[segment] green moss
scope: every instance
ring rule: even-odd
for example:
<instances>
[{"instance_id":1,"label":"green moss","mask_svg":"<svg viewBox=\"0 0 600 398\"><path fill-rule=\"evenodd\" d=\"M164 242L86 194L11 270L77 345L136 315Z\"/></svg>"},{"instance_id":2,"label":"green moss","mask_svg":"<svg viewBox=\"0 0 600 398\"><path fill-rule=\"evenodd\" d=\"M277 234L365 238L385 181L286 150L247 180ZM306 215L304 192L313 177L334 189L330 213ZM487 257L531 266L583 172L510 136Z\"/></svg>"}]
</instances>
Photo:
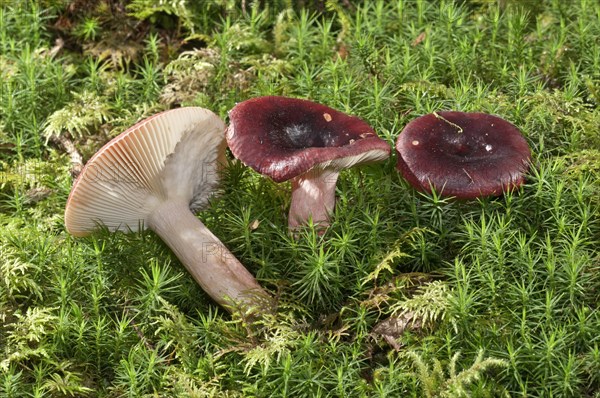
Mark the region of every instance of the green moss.
<instances>
[{"instance_id":1,"label":"green moss","mask_svg":"<svg viewBox=\"0 0 600 398\"><path fill-rule=\"evenodd\" d=\"M598 335L600 331L600 218L600 157L598 81L600 77L600 9L596 1L495 2L410 1L326 2L259 1L179 2L133 1L127 9L118 2L105 0L98 3L51 1L0 2L0 346L0 396L436 396L593 396L600 389ZM311 225L293 237L286 231L290 184L277 184L230 158L222 179L221 195L199 217L279 301L279 310L254 328L215 305L195 283L169 249L151 232L109 234L106 230L80 240L66 234L62 218L71 183L69 157L47 137L58 135L70 138L86 160L109 140L139 120L170 107L193 105L208 107L227 120L227 112L238 102L258 95L285 95L311 99L366 119L391 145L412 118L438 110L480 111L496 114L519 126L531 147L534 159L523 187L502 197L463 202L415 192L395 171L395 153L387 162L342 172L337 187L338 200L330 229L322 236ZM410 312L414 323L397 337L380 332L391 316L399 319Z\"/></svg>"}]
</instances>

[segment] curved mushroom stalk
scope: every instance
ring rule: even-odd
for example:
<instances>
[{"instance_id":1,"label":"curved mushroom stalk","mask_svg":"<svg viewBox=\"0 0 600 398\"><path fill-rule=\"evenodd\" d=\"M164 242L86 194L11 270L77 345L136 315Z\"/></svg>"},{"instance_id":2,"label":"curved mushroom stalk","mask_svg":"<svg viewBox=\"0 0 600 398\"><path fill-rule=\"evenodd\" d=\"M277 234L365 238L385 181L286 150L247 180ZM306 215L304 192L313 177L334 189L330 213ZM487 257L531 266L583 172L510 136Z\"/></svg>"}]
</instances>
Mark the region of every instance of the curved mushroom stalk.
<instances>
[{"instance_id":1,"label":"curved mushroom stalk","mask_svg":"<svg viewBox=\"0 0 600 398\"><path fill-rule=\"evenodd\" d=\"M218 303L225 307L232 305L241 306L244 312L258 305L261 301L259 296L265 296L264 291L253 276L207 227L190 212L188 202L171 200L162 203L147 217L148 227L152 230L167 244L205 292Z\"/></svg>"},{"instance_id":2,"label":"curved mushroom stalk","mask_svg":"<svg viewBox=\"0 0 600 398\"><path fill-rule=\"evenodd\" d=\"M308 220L312 219L313 224L321 228L325 228L329 226L330 222L330 217L334 210L336 198L335 193L336 185L339 174L339 171L324 169L326 170L313 170L291 180L292 187L291 200L288 221L288 226L290 230L294 230L303 225L306 225Z\"/></svg>"},{"instance_id":3,"label":"curved mushroom stalk","mask_svg":"<svg viewBox=\"0 0 600 398\"><path fill-rule=\"evenodd\" d=\"M70 233L76 236L90 235L100 223L112 231L136 231L142 226L151 228L164 240L203 289L217 302L231 311L240 309L245 314L267 312L268 295L248 271L194 215L192 211L205 207L216 190L219 179L220 162L224 156L224 123L217 115L203 108L190 107L171 110L153 116L140 122L109 142L90 159L74 184L65 208L65 226Z\"/></svg>"}]
</instances>

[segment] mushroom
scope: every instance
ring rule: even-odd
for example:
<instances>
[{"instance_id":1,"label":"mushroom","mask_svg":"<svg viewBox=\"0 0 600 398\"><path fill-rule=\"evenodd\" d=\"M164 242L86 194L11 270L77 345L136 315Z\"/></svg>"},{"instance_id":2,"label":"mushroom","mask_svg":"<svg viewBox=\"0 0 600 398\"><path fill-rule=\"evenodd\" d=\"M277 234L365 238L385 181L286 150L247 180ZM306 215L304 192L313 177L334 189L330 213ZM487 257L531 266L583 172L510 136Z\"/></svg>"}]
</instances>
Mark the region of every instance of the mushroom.
<instances>
[{"instance_id":1,"label":"mushroom","mask_svg":"<svg viewBox=\"0 0 600 398\"><path fill-rule=\"evenodd\" d=\"M218 303L225 306L235 304L245 311L264 303L261 297L269 297L249 272L193 213L207 205L209 199L215 191L219 178L219 168L224 158L225 145L224 138L225 125L219 117L210 111L199 107L186 107L163 112L141 121L106 144L88 162L72 187L65 209L65 225L68 232L75 236L87 236L103 224L109 231L137 231L146 227L154 231L172 250L201 287Z\"/></svg>"},{"instance_id":2,"label":"mushroom","mask_svg":"<svg viewBox=\"0 0 600 398\"><path fill-rule=\"evenodd\" d=\"M341 170L360 164L384 160L390 156L390 146L386 141L378 137L372 128L365 121L312 101L276 96L266 96L247 100L238 104L229 112L230 122L226 136L228 144L234 156L253 169L277 182L291 180L292 191L288 222L289 229L293 230L312 219L314 225L327 227L335 204L335 189L338 176Z\"/></svg>"},{"instance_id":3,"label":"mushroom","mask_svg":"<svg viewBox=\"0 0 600 398\"><path fill-rule=\"evenodd\" d=\"M417 118L407 124L397 139L396 150L398 155L397 168L408 182L418 190L431 193L433 189L445 196L451 196L461 199L470 199L501 194L520 186L524 181L524 175L528 168L531 156L528 144L518 129L512 124L496 116L483 113L468 113L453 111L430 114Z\"/></svg>"}]
</instances>

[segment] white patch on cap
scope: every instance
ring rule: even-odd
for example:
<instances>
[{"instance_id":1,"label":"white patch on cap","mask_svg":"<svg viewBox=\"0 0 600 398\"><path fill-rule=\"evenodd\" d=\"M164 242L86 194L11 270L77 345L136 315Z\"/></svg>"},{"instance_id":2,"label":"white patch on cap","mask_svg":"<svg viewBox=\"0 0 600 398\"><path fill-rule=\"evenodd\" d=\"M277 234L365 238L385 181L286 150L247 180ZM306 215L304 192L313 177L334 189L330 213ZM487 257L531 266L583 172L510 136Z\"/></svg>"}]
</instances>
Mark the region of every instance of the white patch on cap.
<instances>
[{"instance_id":1,"label":"white patch on cap","mask_svg":"<svg viewBox=\"0 0 600 398\"><path fill-rule=\"evenodd\" d=\"M492 149L493 148L492 145L488 144L485 146L486 151L490 152Z\"/></svg>"},{"instance_id":2,"label":"white patch on cap","mask_svg":"<svg viewBox=\"0 0 600 398\"><path fill-rule=\"evenodd\" d=\"M421 143L417 140L413 140L412 142L413 146L414 144L415 146L420 144Z\"/></svg>"},{"instance_id":3,"label":"white patch on cap","mask_svg":"<svg viewBox=\"0 0 600 398\"><path fill-rule=\"evenodd\" d=\"M310 136L310 131L308 127L304 125L298 125L293 125L285 127L285 133L289 139L292 145L299 147L306 147L309 143L307 142Z\"/></svg>"},{"instance_id":4,"label":"white patch on cap","mask_svg":"<svg viewBox=\"0 0 600 398\"><path fill-rule=\"evenodd\" d=\"M324 113L323 116L326 121L329 122L332 120L332 116L328 113Z\"/></svg>"}]
</instances>

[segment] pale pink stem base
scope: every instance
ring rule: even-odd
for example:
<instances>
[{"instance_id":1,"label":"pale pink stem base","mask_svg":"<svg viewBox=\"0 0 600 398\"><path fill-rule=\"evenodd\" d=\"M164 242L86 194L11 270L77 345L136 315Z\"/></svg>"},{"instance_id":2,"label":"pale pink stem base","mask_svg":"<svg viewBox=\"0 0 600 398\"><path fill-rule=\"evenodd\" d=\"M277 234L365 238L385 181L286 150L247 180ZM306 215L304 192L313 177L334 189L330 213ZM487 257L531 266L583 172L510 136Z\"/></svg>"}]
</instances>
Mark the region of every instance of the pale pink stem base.
<instances>
[{"instance_id":1,"label":"pale pink stem base","mask_svg":"<svg viewBox=\"0 0 600 398\"><path fill-rule=\"evenodd\" d=\"M234 307L241 307L244 311L263 306L270 301L271 296L263 290L254 277L220 241L189 209L188 204L184 201L169 200L164 202L155 209L148 219L149 226L172 250L203 290L219 304L230 310ZM259 312L265 309L258 308Z\"/></svg>"},{"instance_id":2,"label":"pale pink stem base","mask_svg":"<svg viewBox=\"0 0 600 398\"><path fill-rule=\"evenodd\" d=\"M329 225L330 217L334 210L335 204L335 190L339 172L328 170L321 170L317 171L312 171L291 180L292 188L291 201L288 220L288 225L290 230L294 230L301 226L308 224L308 220L312 218L313 224L325 228Z\"/></svg>"}]
</instances>

